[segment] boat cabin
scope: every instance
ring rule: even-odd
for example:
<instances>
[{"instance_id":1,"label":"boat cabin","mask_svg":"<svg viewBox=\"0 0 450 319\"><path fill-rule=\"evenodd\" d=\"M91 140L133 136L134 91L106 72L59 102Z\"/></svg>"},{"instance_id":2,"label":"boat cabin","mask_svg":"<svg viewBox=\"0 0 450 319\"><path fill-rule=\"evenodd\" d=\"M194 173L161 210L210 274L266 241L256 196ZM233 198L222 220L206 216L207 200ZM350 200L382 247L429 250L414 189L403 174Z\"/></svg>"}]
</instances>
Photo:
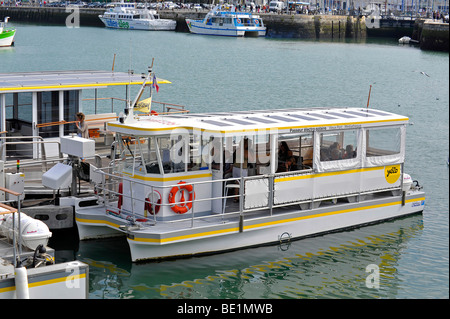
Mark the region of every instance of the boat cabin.
<instances>
[{"instance_id":1,"label":"boat cabin","mask_svg":"<svg viewBox=\"0 0 450 319\"><path fill-rule=\"evenodd\" d=\"M3 159L6 149L3 144L8 144L7 148L19 158L40 158L41 147L38 143L39 140L52 138L56 140L71 133L76 132L75 121L77 112L83 112L87 114L95 114L105 112L105 107L101 112L100 103L105 102L98 99L98 89L119 86L126 86L123 96L127 96L130 85L141 85L144 79L141 74L131 74L122 72L102 71L44 71L40 72L5 73L0 74L0 146ZM17 141L22 137L32 137L36 144L19 144L13 145L13 141ZM108 100L109 105L105 103L101 106L107 105L108 114L115 113L113 100ZM90 94L93 98L88 102L84 100L88 95L83 96L86 90L91 90ZM120 112L126 105L123 100L119 104L116 100L116 107L120 105ZM48 144L47 156L56 151Z\"/></svg>"},{"instance_id":2,"label":"boat cabin","mask_svg":"<svg viewBox=\"0 0 450 319\"><path fill-rule=\"evenodd\" d=\"M120 191L123 196L120 209L126 212L137 214L157 208L155 219L164 220L176 219L184 213L198 215L225 212L225 207L234 199L241 198L240 211L248 211L300 204L300 207L311 208L323 201L342 197L347 201L355 201L368 192L388 192L402 186L401 174L405 155L405 134L408 118L384 111L361 108L290 109L194 114L187 114L121 118L117 121L108 123L108 130L116 132L117 156L121 163L113 169L124 177ZM152 203L152 207L148 206L144 199Z\"/></svg>"}]
</instances>

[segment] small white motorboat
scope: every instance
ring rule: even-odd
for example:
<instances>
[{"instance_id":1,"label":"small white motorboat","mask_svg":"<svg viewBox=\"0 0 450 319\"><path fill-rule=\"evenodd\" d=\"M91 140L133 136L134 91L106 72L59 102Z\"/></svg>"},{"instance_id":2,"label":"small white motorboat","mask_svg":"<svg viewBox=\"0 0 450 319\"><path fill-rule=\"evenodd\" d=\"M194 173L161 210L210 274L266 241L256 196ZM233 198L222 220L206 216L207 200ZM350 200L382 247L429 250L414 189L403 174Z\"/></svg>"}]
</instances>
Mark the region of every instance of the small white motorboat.
<instances>
[{"instance_id":1,"label":"small white motorboat","mask_svg":"<svg viewBox=\"0 0 450 319\"><path fill-rule=\"evenodd\" d=\"M409 44L411 40L411 38L407 36L404 36L402 37L398 40L399 44Z\"/></svg>"},{"instance_id":2,"label":"small white motorboat","mask_svg":"<svg viewBox=\"0 0 450 319\"><path fill-rule=\"evenodd\" d=\"M7 22L8 24L9 17L5 17L4 21L0 23L0 47L2 47L11 46L13 43L16 31L15 28L6 28Z\"/></svg>"}]
</instances>

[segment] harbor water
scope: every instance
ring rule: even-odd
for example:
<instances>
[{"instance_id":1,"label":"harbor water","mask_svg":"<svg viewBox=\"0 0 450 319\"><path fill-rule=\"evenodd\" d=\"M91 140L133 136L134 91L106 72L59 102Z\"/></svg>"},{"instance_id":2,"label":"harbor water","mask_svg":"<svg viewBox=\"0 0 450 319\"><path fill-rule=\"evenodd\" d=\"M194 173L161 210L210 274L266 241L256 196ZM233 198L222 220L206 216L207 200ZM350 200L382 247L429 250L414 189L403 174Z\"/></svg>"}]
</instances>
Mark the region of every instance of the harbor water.
<instances>
[{"instance_id":1,"label":"harbor water","mask_svg":"<svg viewBox=\"0 0 450 319\"><path fill-rule=\"evenodd\" d=\"M199 36L185 33L130 31L90 27L73 28L16 23L12 23L17 29L14 47L0 49L0 73L54 70L111 70L115 54L115 71L146 72L154 57L153 69L157 77L169 80L173 83L161 85L153 100L183 105L192 112L233 111L252 109L327 107L366 107L371 86L369 107L401 114L411 118L407 130L405 171L423 186L427 196L424 213L365 227L281 244L194 258L133 264L125 238L78 242L75 232L55 232L49 245L55 248L58 261L79 260L89 264L89 297L93 299L170 298L246 298L256 299L315 298L366 298L370 299L413 298L449 298L449 53L421 51L418 47L399 45L395 39L379 39L322 41L258 38L230 38ZM97 91L102 96L134 96L135 88L130 92L121 87ZM112 106L110 102L98 104L98 112L110 112ZM87 101L82 110L86 113L94 113L94 106ZM116 103L113 110L119 113L124 106ZM93 97L93 93L83 92L83 98Z\"/></svg>"}]
</instances>

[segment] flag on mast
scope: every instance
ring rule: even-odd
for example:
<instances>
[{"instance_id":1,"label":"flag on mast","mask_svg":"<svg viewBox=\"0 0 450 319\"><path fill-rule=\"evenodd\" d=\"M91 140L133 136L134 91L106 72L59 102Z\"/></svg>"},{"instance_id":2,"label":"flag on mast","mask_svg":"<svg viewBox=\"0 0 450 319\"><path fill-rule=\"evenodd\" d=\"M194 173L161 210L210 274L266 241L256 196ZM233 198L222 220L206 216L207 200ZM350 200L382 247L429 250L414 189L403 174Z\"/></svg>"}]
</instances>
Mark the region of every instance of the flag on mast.
<instances>
[{"instance_id":1,"label":"flag on mast","mask_svg":"<svg viewBox=\"0 0 450 319\"><path fill-rule=\"evenodd\" d=\"M157 93L159 92L159 86L158 86L155 74L153 76L152 84L152 88L155 88Z\"/></svg>"}]
</instances>

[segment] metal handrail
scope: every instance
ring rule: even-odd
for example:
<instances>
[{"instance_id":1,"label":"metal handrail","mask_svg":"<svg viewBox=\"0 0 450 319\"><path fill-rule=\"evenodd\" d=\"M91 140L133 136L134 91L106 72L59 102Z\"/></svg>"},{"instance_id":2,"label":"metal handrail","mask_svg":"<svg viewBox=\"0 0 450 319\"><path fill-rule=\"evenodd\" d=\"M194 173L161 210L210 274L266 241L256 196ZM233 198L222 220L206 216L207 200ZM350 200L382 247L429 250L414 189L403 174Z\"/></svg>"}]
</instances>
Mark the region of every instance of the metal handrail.
<instances>
[{"instance_id":1,"label":"metal handrail","mask_svg":"<svg viewBox=\"0 0 450 319\"><path fill-rule=\"evenodd\" d=\"M108 175L110 183L102 185L97 184L96 188L103 191L104 196L112 194L115 196L122 196L135 201L140 201L146 203L163 207L192 202L192 216L173 220L165 220L164 223L170 223L183 222L191 220L191 227L194 227L194 220L213 218L221 216L243 215L249 212L260 211L269 209L272 216L272 209L282 207L314 202L334 199L345 198L351 196L357 196L359 201L359 196L367 193L361 191L344 194L336 196L326 197L313 197L309 199L280 204L275 204L270 199L268 204L261 207L246 209L243 206L243 199L247 196L243 186L239 195L229 195L209 197L200 199L195 198L191 201L177 202L171 204L155 203L151 198L149 201L122 194L112 190L110 186L115 184L114 179L118 179L135 184L149 186L143 182L136 180L124 175L109 173L102 171L109 168L98 168L94 171L104 175L103 182ZM240 197L240 203L239 210L227 213L213 214L205 216L195 216L193 207L194 203L235 198ZM191 185L195 188L196 186L204 184L221 183L228 181L241 181L240 183L251 180L256 179L267 178L270 186L276 178L283 176L300 175L313 173L313 169L307 169L305 170L268 174L259 175L237 178L221 179L186 183L186 185ZM108 199L104 201L106 206L123 213L130 214L133 218L140 217L144 217L144 214L137 213L133 211L129 212L111 206ZM164 189L171 188L175 186L180 186L177 184L170 184L172 185L157 186L158 189ZM378 191L389 191L401 189L402 185L398 187L392 187L380 190ZM153 214L153 222L157 222L156 214ZM269 192L274 192L269 186ZM155 186L150 186L152 191Z\"/></svg>"},{"instance_id":2,"label":"metal handrail","mask_svg":"<svg viewBox=\"0 0 450 319\"><path fill-rule=\"evenodd\" d=\"M43 145L46 143L54 143L58 144L58 153L60 154L59 156L61 159L62 155L61 151L60 142L58 141L30 141L28 142L5 142L0 145L0 155L2 160L4 160L3 151L5 145L9 145L26 144L39 144ZM45 149L46 148L42 147L42 155L43 160L46 160Z\"/></svg>"}]
</instances>

